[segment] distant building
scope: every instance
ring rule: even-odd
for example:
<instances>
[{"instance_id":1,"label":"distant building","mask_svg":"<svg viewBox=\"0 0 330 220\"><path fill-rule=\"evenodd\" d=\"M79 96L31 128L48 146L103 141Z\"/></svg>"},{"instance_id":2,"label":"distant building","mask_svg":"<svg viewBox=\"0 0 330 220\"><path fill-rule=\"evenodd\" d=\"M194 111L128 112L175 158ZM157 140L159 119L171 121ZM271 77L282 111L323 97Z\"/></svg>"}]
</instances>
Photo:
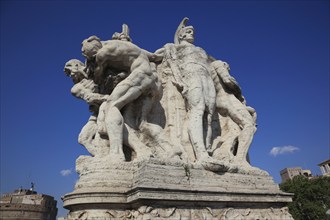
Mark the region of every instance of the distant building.
<instances>
[{"instance_id":1,"label":"distant building","mask_svg":"<svg viewBox=\"0 0 330 220\"><path fill-rule=\"evenodd\" d=\"M281 175L282 182L284 182L290 179L290 180L294 179L292 178L299 175L307 176L305 177L311 178L312 176L312 174L310 170L302 170L302 168L300 167L295 167L293 168L286 168L280 171L280 175Z\"/></svg>"},{"instance_id":2,"label":"distant building","mask_svg":"<svg viewBox=\"0 0 330 220\"><path fill-rule=\"evenodd\" d=\"M330 159L327 160L317 165L320 167L323 177L324 176L330 176Z\"/></svg>"},{"instance_id":3,"label":"distant building","mask_svg":"<svg viewBox=\"0 0 330 220\"><path fill-rule=\"evenodd\" d=\"M0 216L0 220L34 220L38 219L43 220L56 220L57 210L57 202L52 196L41 194L37 194L37 192L30 190L22 189L18 189L12 193L8 193L1 196L0 205L0 210L1 214Z\"/></svg>"},{"instance_id":4,"label":"distant building","mask_svg":"<svg viewBox=\"0 0 330 220\"><path fill-rule=\"evenodd\" d=\"M311 178L312 176L312 174L311 170L302 170L302 174L306 177Z\"/></svg>"}]
</instances>

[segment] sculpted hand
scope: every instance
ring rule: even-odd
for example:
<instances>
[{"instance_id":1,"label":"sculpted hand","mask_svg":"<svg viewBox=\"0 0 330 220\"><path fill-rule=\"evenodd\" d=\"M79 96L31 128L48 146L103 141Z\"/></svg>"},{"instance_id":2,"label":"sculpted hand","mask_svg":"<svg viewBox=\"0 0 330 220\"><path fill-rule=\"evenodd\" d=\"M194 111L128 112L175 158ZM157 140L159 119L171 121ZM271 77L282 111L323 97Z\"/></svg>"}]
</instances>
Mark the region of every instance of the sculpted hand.
<instances>
[{"instance_id":1,"label":"sculpted hand","mask_svg":"<svg viewBox=\"0 0 330 220\"><path fill-rule=\"evenodd\" d=\"M228 77L223 78L223 81L226 85L227 86L231 89L235 91L239 91L241 90L239 85L235 79L236 78L234 78L230 76Z\"/></svg>"},{"instance_id":2,"label":"sculpted hand","mask_svg":"<svg viewBox=\"0 0 330 220\"><path fill-rule=\"evenodd\" d=\"M173 85L176 86L179 91L184 95L188 92L188 87L183 84L178 82L174 80L172 80Z\"/></svg>"},{"instance_id":3,"label":"sculpted hand","mask_svg":"<svg viewBox=\"0 0 330 220\"><path fill-rule=\"evenodd\" d=\"M86 95L85 98L85 99L88 104L100 104L105 101L106 101L109 96L110 95L104 95L91 93L91 94Z\"/></svg>"},{"instance_id":4,"label":"sculpted hand","mask_svg":"<svg viewBox=\"0 0 330 220\"><path fill-rule=\"evenodd\" d=\"M85 80L87 81L83 81L83 84L85 88L90 90L91 91L95 92L96 85L95 84L92 80Z\"/></svg>"}]
</instances>

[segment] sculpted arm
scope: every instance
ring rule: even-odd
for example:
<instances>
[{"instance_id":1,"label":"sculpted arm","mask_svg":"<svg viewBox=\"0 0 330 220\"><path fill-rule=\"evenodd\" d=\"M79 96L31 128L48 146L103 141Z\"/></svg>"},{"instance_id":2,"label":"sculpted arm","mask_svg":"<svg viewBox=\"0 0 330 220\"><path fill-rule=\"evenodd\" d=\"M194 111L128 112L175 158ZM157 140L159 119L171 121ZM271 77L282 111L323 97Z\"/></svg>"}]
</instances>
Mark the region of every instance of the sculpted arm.
<instances>
[{"instance_id":1,"label":"sculpted arm","mask_svg":"<svg viewBox=\"0 0 330 220\"><path fill-rule=\"evenodd\" d=\"M97 93L88 87L81 82L76 84L72 87L71 92L75 97L85 100L88 104L97 104L99 105L106 101L109 96L110 95L105 95ZM88 85L90 85L90 83L93 83L92 80L89 80Z\"/></svg>"},{"instance_id":2,"label":"sculpted arm","mask_svg":"<svg viewBox=\"0 0 330 220\"><path fill-rule=\"evenodd\" d=\"M164 46L163 48L161 48L155 51L154 54L158 55L156 56L161 56L163 59L165 51L165 50Z\"/></svg>"},{"instance_id":3,"label":"sculpted arm","mask_svg":"<svg viewBox=\"0 0 330 220\"><path fill-rule=\"evenodd\" d=\"M89 104L96 104L100 105L101 104L108 99L109 95L104 95L96 93L91 93L86 95L84 100Z\"/></svg>"},{"instance_id":4,"label":"sculpted arm","mask_svg":"<svg viewBox=\"0 0 330 220\"><path fill-rule=\"evenodd\" d=\"M84 99L85 96L87 91L86 90L80 83L78 83L74 85L71 89L71 94L76 97L80 99Z\"/></svg>"},{"instance_id":5,"label":"sculpted arm","mask_svg":"<svg viewBox=\"0 0 330 220\"><path fill-rule=\"evenodd\" d=\"M219 61L221 60L217 60L211 63L212 66L221 80L227 88L228 89L235 94L235 95L240 101L244 101L244 97L242 95L241 89L238 83L235 79L235 78L230 75L229 73L230 69L229 65L225 62Z\"/></svg>"},{"instance_id":6,"label":"sculpted arm","mask_svg":"<svg viewBox=\"0 0 330 220\"><path fill-rule=\"evenodd\" d=\"M160 62L163 58L163 52L159 50L163 50L164 52L164 48L162 48L158 50L154 53L152 53L146 50L142 49L142 50L147 56L149 60L149 61L154 62Z\"/></svg>"},{"instance_id":7,"label":"sculpted arm","mask_svg":"<svg viewBox=\"0 0 330 220\"><path fill-rule=\"evenodd\" d=\"M181 46L180 45L168 44L166 44L163 49L164 49L162 53L164 58L168 64L172 72L173 78L172 83L182 92L180 93L185 94L187 91L189 86L184 82L181 75L181 71L179 65L180 65L180 61L178 58L177 52L177 48Z\"/></svg>"}]
</instances>

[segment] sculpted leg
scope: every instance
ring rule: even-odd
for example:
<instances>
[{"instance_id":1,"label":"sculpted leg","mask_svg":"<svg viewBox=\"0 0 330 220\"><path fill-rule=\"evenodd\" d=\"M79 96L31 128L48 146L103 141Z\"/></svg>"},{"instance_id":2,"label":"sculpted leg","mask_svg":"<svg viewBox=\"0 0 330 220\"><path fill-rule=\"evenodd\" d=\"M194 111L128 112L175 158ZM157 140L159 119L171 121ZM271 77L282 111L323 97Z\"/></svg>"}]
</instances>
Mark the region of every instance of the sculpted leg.
<instances>
[{"instance_id":1,"label":"sculpted leg","mask_svg":"<svg viewBox=\"0 0 330 220\"><path fill-rule=\"evenodd\" d=\"M208 96L209 100L207 106L207 125L206 142L206 149L209 150L211 149L212 129L212 125L213 115L215 111L215 98L212 96ZM215 89L214 91L214 97L215 95Z\"/></svg>"},{"instance_id":2,"label":"sculpted leg","mask_svg":"<svg viewBox=\"0 0 330 220\"><path fill-rule=\"evenodd\" d=\"M207 119L207 127L206 142L206 149L209 150L211 149L211 144L212 132L212 128L211 126L212 122L212 118L213 114L209 113L208 112Z\"/></svg>"},{"instance_id":3,"label":"sculpted leg","mask_svg":"<svg viewBox=\"0 0 330 220\"><path fill-rule=\"evenodd\" d=\"M123 138L124 120L122 115L120 111L125 105L135 100L141 95L144 90L148 88L148 83L149 81L144 78L145 74L138 69L134 69L131 73L127 78L116 86L109 98L107 102L107 107L105 110L105 124L107 132L109 137L110 143L110 149L109 154L111 159L119 161L125 161L123 150Z\"/></svg>"},{"instance_id":4,"label":"sculpted leg","mask_svg":"<svg viewBox=\"0 0 330 220\"><path fill-rule=\"evenodd\" d=\"M238 142L239 142L236 156L236 160L239 161L246 161L247 154L250 146L252 142L253 136L255 132L255 127L252 125L248 125L244 126L238 138Z\"/></svg>"},{"instance_id":5,"label":"sculpted leg","mask_svg":"<svg viewBox=\"0 0 330 220\"><path fill-rule=\"evenodd\" d=\"M188 132L190 141L193 147L197 163L201 165L205 169L213 171L228 171L228 165L220 161L214 159L210 157L207 151L205 146L205 142L210 142L211 135L211 131L207 132L209 137L209 141L204 142L203 121L203 117L207 106L209 108L211 103L206 103L210 97L209 96L205 96L205 92L198 78L195 80L193 80L187 83L191 85L185 98L188 103ZM208 122L211 125L212 118L210 114L208 118ZM211 130L211 126L207 129Z\"/></svg>"},{"instance_id":6,"label":"sculpted leg","mask_svg":"<svg viewBox=\"0 0 330 220\"><path fill-rule=\"evenodd\" d=\"M105 116L105 124L107 132L109 137L110 143L110 147L109 154L111 161L115 162L116 161L125 161L125 157L123 151L123 119L121 114L118 108L114 106L110 106L107 110L106 109L107 113Z\"/></svg>"},{"instance_id":7,"label":"sculpted leg","mask_svg":"<svg viewBox=\"0 0 330 220\"><path fill-rule=\"evenodd\" d=\"M93 140L97 131L96 117L95 116L91 116L88 121L87 123L82 129L79 135L78 140L79 144L83 145L92 156L96 156L96 151L94 143L93 145Z\"/></svg>"},{"instance_id":8,"label":"sculpted leg","mask_svg":"<svg viewBox=\"0 0 330 220\"><path fill-rule=\"evenodd\" d=\"M103 102L100 107L99 109L99 113L97 119L98 132L102 135L106 135L107 133L105 126L105 112L108 104L106 103L108 102Z\"/></svg>"},{"instance_id":9,"label":"sculpted leg","mask_svg":"<svg viewBox=\"0 0 330 220\"><path fill-rule=\"evenodd\" d=\"M256 129L253 118L249 113L250 117L244 117L245 114L242 114L243 119L250 119L247 121L243 121L242 126L242 130L239 136L238 137L238 144L237 153L235 157L234 158L234 163L238 165L240 168L239 172L262 175L267 175L269 174L265 171L261 170L258 168L251 166L247 159L248 150L249 150L253 137L254 134L256 130Z\"/></svg>"},{"instance_id":10,"label":"sculpted leg","mask_svg":"<svg viewBox=\"0 0 330 220\"><path fill-rule=\"evenodd\" d=\"M111 94L109 99L112 104L112 105L117 106L119 110L127 104L131 102L140 97L142 93L147 92L150 88L153 82L153 78L149 76L151 74L147 72L144 72L144 69L138 68L137 68L133 70L132 71L128 77L117 85Z\"/></svg>"},{"instance_id":11,"label":"sculpted leg","mask_svg":"<svg viewBox=\"0 0 330 220\"><path fill-rule=\"evenodd\" d=\"M150 148L149 148L143 143L141 141L137 135L136 135L135 131L126 124L124 126L124 143L132 149L136 154L136 159L139 160L149 159L152 155Z\"/></svg>"},{"instance_id":12,"label":"sculpted leg","mask_svg":"<svg viewBox=\"0 0 330 220\"><path fill-rule=\"evenodd\" d=\"M203 118L204 110L202 109L198 109L198 106L194 106L188 113L189 123L188 127L188 131L190 140L195 152L195 155L197 160L201 160L209 156L207 152L204 144L203 131Z\"/></svg>"},{"instance_id":13,"label":"sculpted leg","mask_svg":"<svg viewBox=\"0 0 330 220\"><path fill-rule=\"evenodd\" d=\"M238 137L238 147L237 151L236 158L235 160L239 163L246 162L246 157L254 135L256 129L253 118L246 108L246 107L242 105L239 109L233 108L229 111L229 114L233 121L234 121L240 126L241 130L241 131Z\"/></svg>"},{"instance_id":14,"label":"sculpted leg","mask_svg":"<svg viewBox=\"0 0 330 220\"><path fill-rule=\"evenodd\" d=\"M211 148L212 128L211 123L212 125L212 118L215 110L216 98L216 91L214 85L214 83L211 77L209 72L204 72L202 75L203 86L203 90L204 94L206 107L207 117L207 129L205 145L207 150L210 150Z\"/></svg>"},{"instance_id":15,"label":"sculpted leg","mask_svg":"<svg viewBox=\"0 0 330 220\"><path fill-rule=\"evenodd\" d=\"M203 127L203 118L205 110L205 102L203 94L203 90L201 86L197 86L190 88L186 97L186 99L188 103L188 132L191 143L195 152L195 156L197 160L201 160L202 158L206 158L208 155L204 142ZM190 84L196 83L196 81L195 81Z\"/></svg>"}]
</instances>

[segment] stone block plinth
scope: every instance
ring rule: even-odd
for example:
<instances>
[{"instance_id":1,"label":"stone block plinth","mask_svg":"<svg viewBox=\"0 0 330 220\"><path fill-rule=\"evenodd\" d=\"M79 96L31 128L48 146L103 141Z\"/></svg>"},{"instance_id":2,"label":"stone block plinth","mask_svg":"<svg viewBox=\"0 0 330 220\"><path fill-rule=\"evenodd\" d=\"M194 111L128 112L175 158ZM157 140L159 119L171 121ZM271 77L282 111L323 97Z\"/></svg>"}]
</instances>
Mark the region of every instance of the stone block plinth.
<instances>
[{"instance_id":1,"label":"stone block plinth","mask_svg":"<svg viewBox=\"0 0 330 220\"><path fill-rule=\"evenodd\" d=\"M279 190L278 186L269 175L248 175L228 172L218 173L192 167L168 165L161 165L150 162L140 163L141 164L126 163L122 166L118 166L114 168L103 168L97 171L90 172L86 170L77 183L74 191L64 196L64 207L70 210L68 219L176 219L292 219L286 207L287 203L292 201L292 194L285 193Z\"/></svg>"}]
</instances>

